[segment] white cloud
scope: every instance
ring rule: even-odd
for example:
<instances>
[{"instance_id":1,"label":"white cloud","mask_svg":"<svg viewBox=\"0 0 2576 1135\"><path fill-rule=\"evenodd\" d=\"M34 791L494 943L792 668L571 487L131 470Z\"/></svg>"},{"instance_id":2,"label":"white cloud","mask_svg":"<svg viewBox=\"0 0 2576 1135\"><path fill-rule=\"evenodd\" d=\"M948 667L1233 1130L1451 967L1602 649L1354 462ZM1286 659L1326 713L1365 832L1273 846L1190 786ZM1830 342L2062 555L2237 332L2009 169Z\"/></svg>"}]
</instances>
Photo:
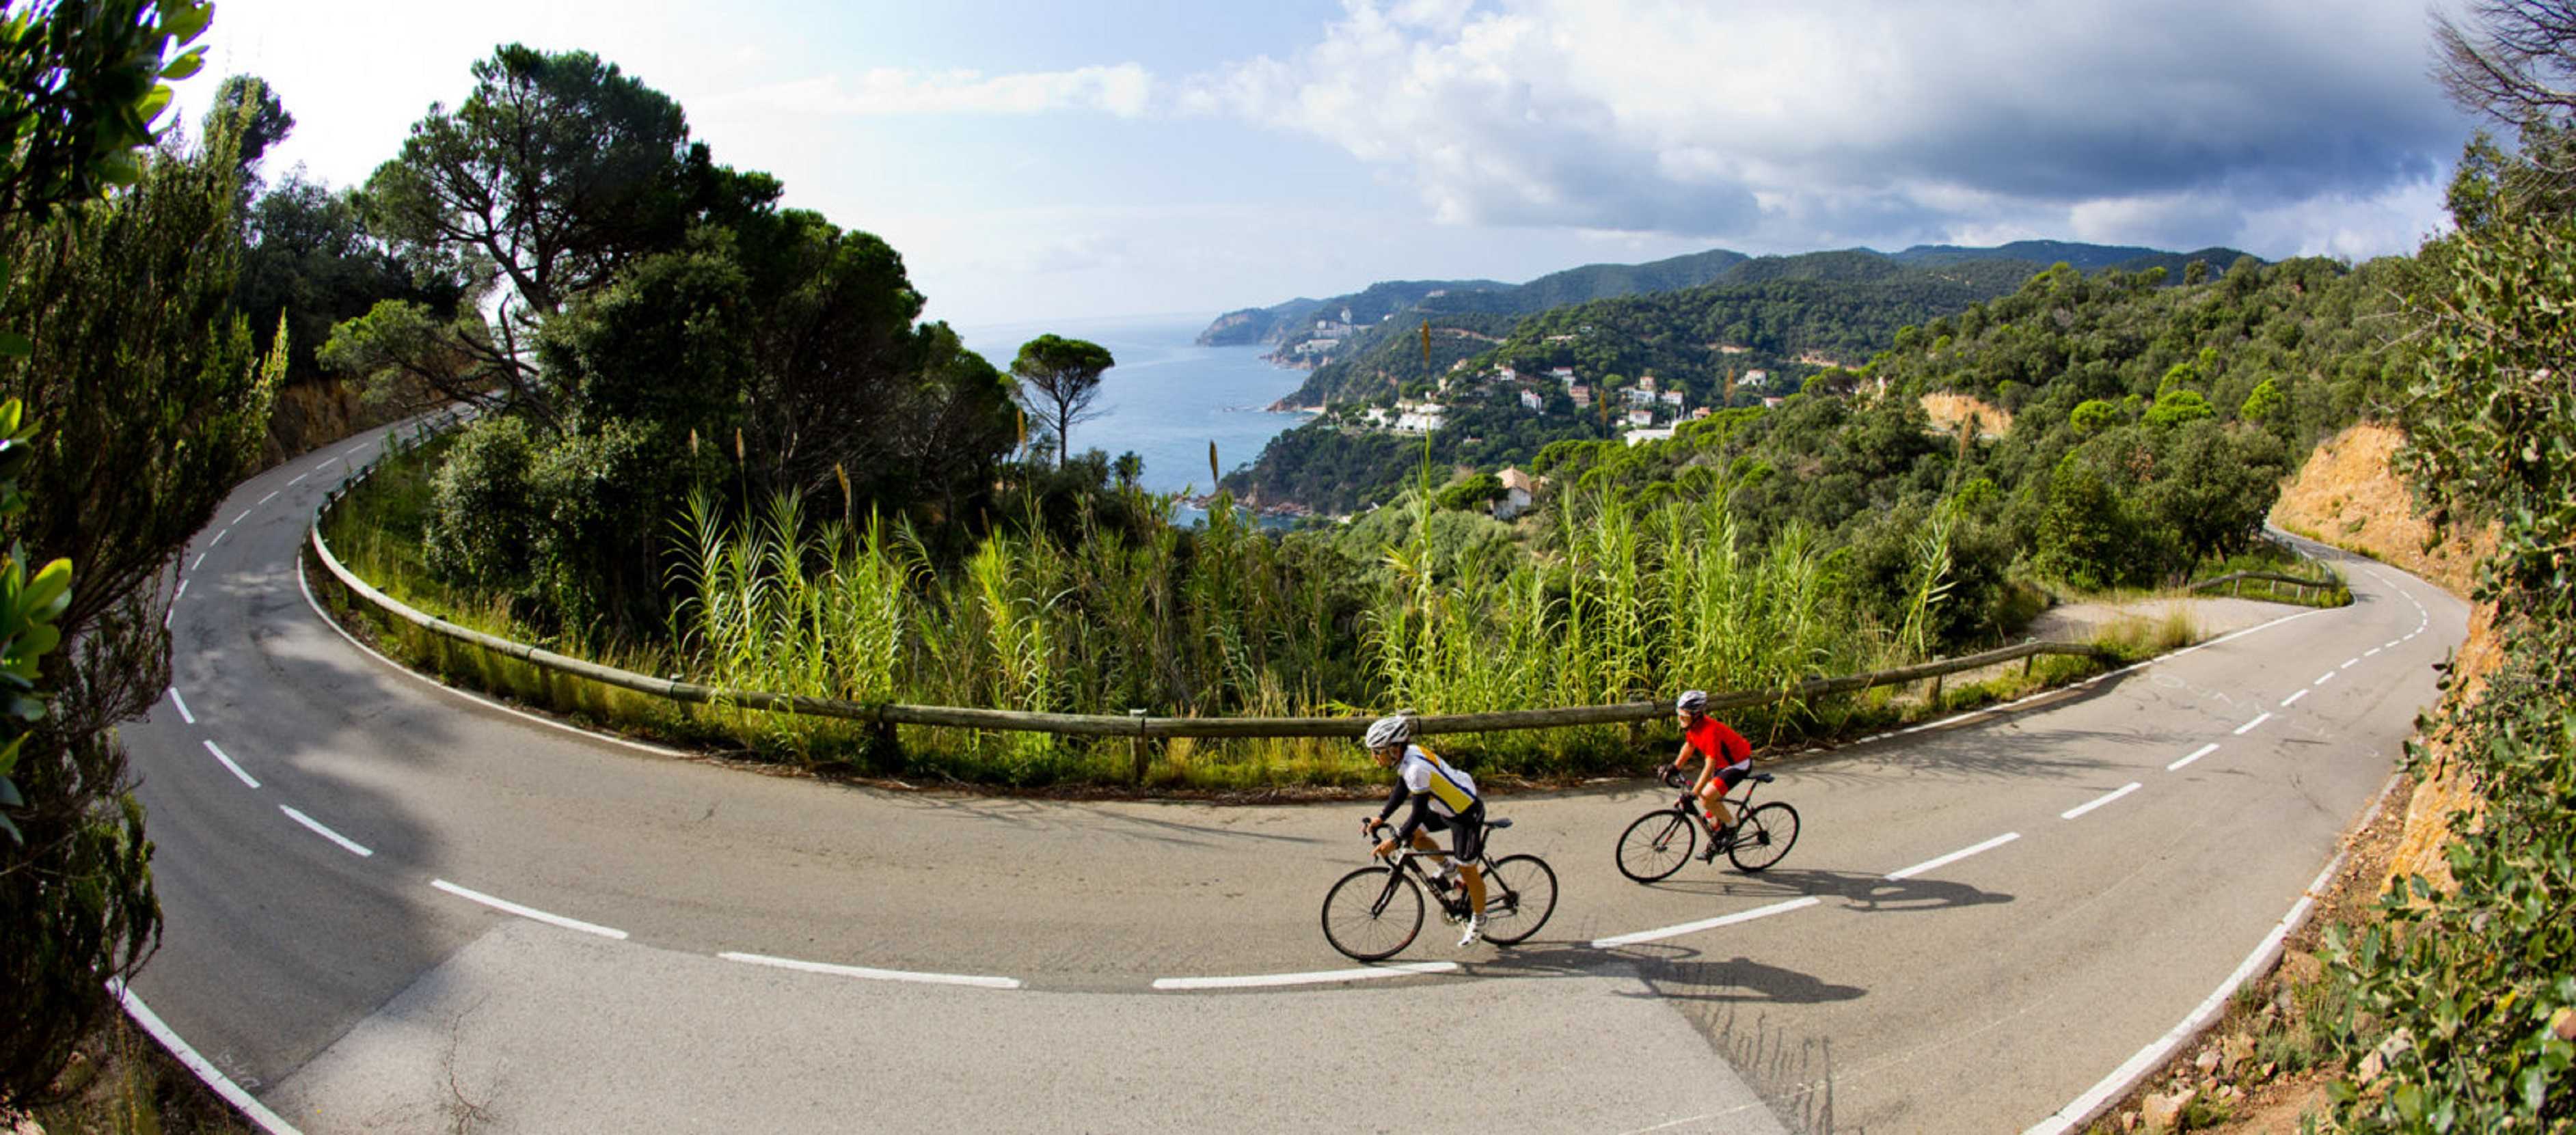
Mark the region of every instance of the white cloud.
<instances>
[{"instance_id":1,"label":"white cloud","mask_svg":"<svg viewBox=\"0 0 2576 1135\"><path fill-rule=\"evenodd\" d=\"M1182 82L1169 104L1185 112L1228 115L1328 140L1360 159L1396 171L1442 221L1629 229L1820 246L1941 232L2196 232L2237 228L2241 214L2323 199L2377 200L2426 180L2466 136L2463 122L2424 78L2426 39L2420 11L2378 0L2175 0L2167 3L1926 5L1905 0L1751 0L1719 6L1693 0L1346 0L1343 16L1288 59L1257 58Z\"/></svg>"},{"instance_id":2,"label":"white cloud","mask_svg":"<svg viewBox=\"0 0 2576 1135\"><path fill-rule=\"evenodd\" d=\"M1129 119L1145 113L1154 95L1154 79L1145 69L1132 63L1059 71L988 75L971 69L934 72L889 68L872 69L852 76L830 76L763 87L719 97L709 103L722 108L758 107L839 116L873 116L942 114L1023 115L1069 110L1102 112Z\"/></svg>"}]
</instances>

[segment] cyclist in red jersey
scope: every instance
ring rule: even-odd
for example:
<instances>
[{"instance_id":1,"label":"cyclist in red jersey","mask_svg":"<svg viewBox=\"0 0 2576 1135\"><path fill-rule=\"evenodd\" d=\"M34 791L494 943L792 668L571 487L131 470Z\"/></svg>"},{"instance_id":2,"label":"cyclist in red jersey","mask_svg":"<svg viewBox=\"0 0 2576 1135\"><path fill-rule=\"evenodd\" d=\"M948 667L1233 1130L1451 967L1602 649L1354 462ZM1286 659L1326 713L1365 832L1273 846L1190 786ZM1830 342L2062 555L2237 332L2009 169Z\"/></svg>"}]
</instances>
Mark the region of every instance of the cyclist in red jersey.
<instances>
[{"instance_id":1,"label":"cyclist in red jersey","mask_svg":"<svg viewBox=\"0 0 2576 1135\"><path fill-rule=\"evenodd\" d=\"M1713 859L1725 842L1735 822L1724 801L1724 794L1751 773L1751 749L1747 739L1706 713L1706 692L1692 689L1677 697L1675 708L1685 736L1672 767L1679 772L1695 753L1704 759L1691 789L1699 799L1716 833L1702 858Z\"/></svg>"}]
</instances>

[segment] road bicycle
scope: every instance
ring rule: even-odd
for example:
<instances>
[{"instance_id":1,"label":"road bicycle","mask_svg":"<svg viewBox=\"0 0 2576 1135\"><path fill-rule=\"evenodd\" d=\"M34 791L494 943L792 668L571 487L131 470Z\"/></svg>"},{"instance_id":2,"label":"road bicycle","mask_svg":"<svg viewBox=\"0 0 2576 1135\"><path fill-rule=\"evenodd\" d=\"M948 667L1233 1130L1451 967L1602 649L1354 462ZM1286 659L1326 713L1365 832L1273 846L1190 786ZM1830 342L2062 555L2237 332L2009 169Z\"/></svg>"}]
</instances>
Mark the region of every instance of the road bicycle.
<instances>
[{"instance_id":1,"label":"road bicycle","mask_svg":"<svg viewBox=\"0 0 2576 1135\"><path fill-rule=\"evenodd\" d=\"M1324 933L1335 949L1358 961L1380 961L1401 951L1413 942L1424 923L1426 891L1433 896L1446 921L1455 924L1470 916L1464 880L1442 881L1421 866L1421 859L1447 859L1447 851L1423 852L1407 846L1390 860L1357 869L1338 880L1327 893L1320 916ZM1556 875L1543 859L1523 853L1495 859L1489 854L1494 833L1513 824L1507 817L1486 822L1483 856L1478 860L1486 888L1484 940L1502 947L1517 944L1536 932L1551 916L1557 897ZM1384 838L1387 824L1373 825L1367 838L1373 843Z\"/></svg>"},{"instance_id":2,"label":"road bicycle","mask_svg":"<svg viewBox=\"0 0 2576 1135\"><path fill-rule=\"evenodd\" d=\"M1629 825L1618 841L1616 855L1620 872L1638 883L1652 883L1669 877L1690 859L1698 840L1704 836L1740 870L1754 874L1779 862L1792 849L1799 832L1799 816L1789 803L1774 801L1755 807L1750 803L1756 786L1773 782L1771 773L1753 773L1742 780L1740 794L1723 798L1741 818L1722 842L1702 812L1699 801L1673 770L1666 770L1664 783L1684 790L1675 804L1644 814Z\"/></svg>"}]
</instances>

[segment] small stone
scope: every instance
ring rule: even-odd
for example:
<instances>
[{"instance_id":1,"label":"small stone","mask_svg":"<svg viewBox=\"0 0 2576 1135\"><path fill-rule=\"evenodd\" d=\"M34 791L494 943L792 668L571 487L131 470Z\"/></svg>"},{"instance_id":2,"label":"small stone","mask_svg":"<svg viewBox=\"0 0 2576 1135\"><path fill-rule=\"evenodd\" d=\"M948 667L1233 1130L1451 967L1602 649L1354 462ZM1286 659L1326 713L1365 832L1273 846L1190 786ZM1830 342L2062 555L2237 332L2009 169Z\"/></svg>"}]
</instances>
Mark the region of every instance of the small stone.
<instances>
[{"instance_id":1,"label":"small stone","mask_svg":"<svg viewBox=\"0 0 2576 1135\"><path fill-rule=\"evenodd\" d=\"M2261 1077L2266 1080L2270 1080L2278 1074L2279 1066L2277 1062L2266 1062L2261 1069Z\"/></svg>"},{"instance_id":2,"label":"small stone","mask_svg":"<svg viewBox=\"0 0 2576 1135\"><path fill-rule=\"evenodd\" d=\"M2159 1130L2173 1130L2178 1126L2181 1115L2198 1094L2196 1090L2187 1087L2169 1094L2150 1095L2142 1102L2142 1120L2148 1127Z\"/></svg>"},{"instance_id":3,"label":"small stone","mask_svg":"<svg viewBox=\"0 0 2576 1135\"><path fill-rule=\"evenodd\" d=\"M2562 1007L2554 1013L2551 1022L2551 1029L2560 1039L2576 1043L2576 1009Z\"/></svg>"},{"instance_id":4,"label":"small stone","mask_svg":"<svg viewBox=\"0 0 2576 1135\"><path fill-rule=\"evenodd\" d=\"M2241 1035L2234 1035L2222 1042L2221 1049L2222 1060L2229 1069L2233 1070L2250 1063L2255 1053L2255 1042L2249 1037Z\"/></svg>"},{"instance_id":5,"label":"small stone","mask_svg":"<svg viewBox=\"0 0 2576 1135\"><path fill-rule=\"evenodd\" d=\"M2120 1119L2120 1126L2123 1131L2136 1131L2141 1121L2140 1113L2134 1110L2122 1112Z\"/></svg>"},{"instance_id":6,"label":"small stone","mask_svg":"<svg viewBox=\"0 0 2576 1135\"><path fill-rule=\"evenodd\" d=\"M2214 1048L2204 1048L2196 1058L2194 1064L2197 1069L2205 1075L2214 1071L2221 1062L2220 1052Z\"/></svg>"},{"instance_id":7,"label":"small stone","mask_svg":"<svg viewBox=\"0 0 2576 1135\"><path fill-rule=\"evenodd\" d=\"M2323 963L2314 953L2298 950L2291 950L2284 953L2279 970L2293 982L2302 985L2312 983L2322 975Z\"/></svg>"}]
</instances>

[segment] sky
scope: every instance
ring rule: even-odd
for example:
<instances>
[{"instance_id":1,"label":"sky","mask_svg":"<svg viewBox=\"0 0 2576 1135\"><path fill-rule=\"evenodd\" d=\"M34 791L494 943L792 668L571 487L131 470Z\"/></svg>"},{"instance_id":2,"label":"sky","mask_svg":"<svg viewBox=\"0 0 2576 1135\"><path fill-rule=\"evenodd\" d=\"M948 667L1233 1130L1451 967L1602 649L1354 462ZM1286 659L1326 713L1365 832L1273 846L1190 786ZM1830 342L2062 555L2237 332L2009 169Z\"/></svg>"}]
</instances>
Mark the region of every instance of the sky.
<instances>
[{"instance_id":1,"label":"sky","mask_svg":"<svg viewBox=\"0 0 2576 1135\"><path fill-rule=\"evenodd\" d=\"M723 4L634 0L452 0L434 7L367 0L218 0L206 72L179 89L181 113L194 122L221 74L265 78L298 123L265 165L342 188L362 184L434 102L454 107L471 93L470 65L504 43L593 52L675 99L719 162L781 177L787 204L881 236L901 252L930 317L964 326L1144 314L1208 313L1349 292L1381 279L1525 279L1590 262L1636 262L1722 247L1755 254L2034 238L2360 259L2410 251L2445 223L2441 193L2473 123L2429 81L2429 9L2409 0L1592 0L898 0L736 0Z\"/></svg>"}]
</instances>

